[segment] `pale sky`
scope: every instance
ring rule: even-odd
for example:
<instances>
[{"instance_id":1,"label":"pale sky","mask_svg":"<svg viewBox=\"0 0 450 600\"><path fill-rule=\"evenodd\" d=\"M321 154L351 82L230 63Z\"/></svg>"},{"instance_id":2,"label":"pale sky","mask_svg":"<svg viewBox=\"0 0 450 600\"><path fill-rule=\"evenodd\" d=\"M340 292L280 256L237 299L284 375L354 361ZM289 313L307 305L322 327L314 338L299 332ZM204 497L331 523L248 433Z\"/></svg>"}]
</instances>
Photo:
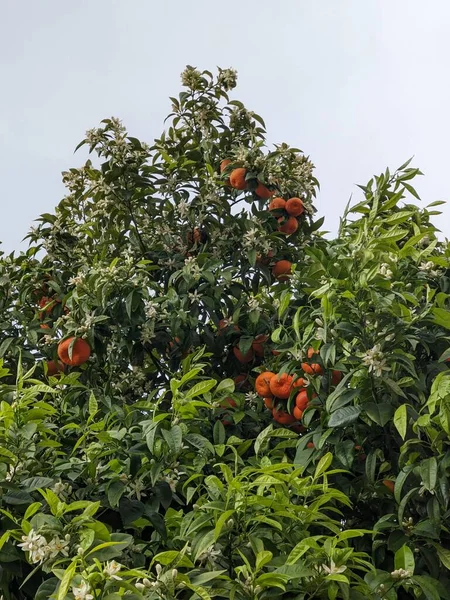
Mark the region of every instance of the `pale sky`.
<instances>
[{"instance_id":1,"label":"pale sky","mask_svg":"<svg viewBox=\"0 0 450 600\"><path fill-rule=\"evenodd\" d=\"M60 171L84 163L84 154L73 155L73 150L88 128L95 127L103 117L119 116L132 134L150 143L163 129L163 120L170 111L168 96L180 92L180 74L186 64L209 70L232 67L238 70L239 84L233 95L265 119L270 143L284 141L305 151L314 162L321 189L316 205L328 230L335 231L342 211L357 183L363 183L387 166L393 170L411 156L425 174L417 186L425 204L449 198L448 170L450 130L450 89L449 70L450 48L450 4L449 0L228 0L219 3L212 0L121 0L0 0L0 238L4 252L17 249L36 216L52 211L64 194ZM444 214L435 221L445 235L450 236L450 207L444 207Z\"/></svg>"}]
</instances>

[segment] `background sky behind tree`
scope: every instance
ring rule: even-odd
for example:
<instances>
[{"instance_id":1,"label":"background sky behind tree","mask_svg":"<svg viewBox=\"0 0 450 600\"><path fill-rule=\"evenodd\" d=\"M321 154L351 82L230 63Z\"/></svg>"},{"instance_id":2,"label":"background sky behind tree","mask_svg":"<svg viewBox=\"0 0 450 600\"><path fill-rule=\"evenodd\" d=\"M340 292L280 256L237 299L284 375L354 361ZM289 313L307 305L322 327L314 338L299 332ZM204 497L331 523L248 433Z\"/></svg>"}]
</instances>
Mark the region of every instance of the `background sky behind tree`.
<instances>
[{"instance_id":1,"label":"background sky behind tree","mask_svg":"<svg viewBox=\"0 0 450 600\"><path fill-rule=\"evenodd\" d=\"M416 0L302 0L228 0L225 4L205 0L164 2L104 0L68 2L49 0L7 2L0 2L0 158L1 204L0 237L5 251L17 249L33 220L41 213L52 211L64 194L60 172L85 161L84 153L72 154L87 129L96 126L103 117L119 116L132 134L150 143L159 134L170 107L168 96L177 94L180 88L179 74L187 63L211 71L217 66L237 68L240 82L234 96L265 117L270 142L285 141L311 155L322 188L316 204L330 231L335 232L343 209L357 183L365 183L371 175L389 167L394 169L414 154L413 166L419 166L425 174L417 188L425 203L448 198L448 158L450 87L448 68L450 53L450 3L446 0L433 0L427 3ZM444 207L444 214L436 221L443 234L450 237L450 207Z\"/></svg>"}]
</instances>

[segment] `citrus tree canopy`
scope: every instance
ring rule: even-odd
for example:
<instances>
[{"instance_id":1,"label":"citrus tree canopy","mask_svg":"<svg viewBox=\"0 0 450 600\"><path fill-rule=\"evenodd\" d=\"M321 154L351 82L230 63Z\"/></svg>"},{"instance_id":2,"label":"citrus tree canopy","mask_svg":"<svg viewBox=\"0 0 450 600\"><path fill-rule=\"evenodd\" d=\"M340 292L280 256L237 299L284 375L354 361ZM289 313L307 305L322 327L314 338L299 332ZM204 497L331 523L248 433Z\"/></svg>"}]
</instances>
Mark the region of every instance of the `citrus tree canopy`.
<instances>
[{"instance_id":1,"label":"citrus tree canopy","mask_svg":"<svg viewBox=\"0 0 450 600\"><path fill-rule=\"evenodd\" d=\"M263 119L229 96L236 84L236 72L228 68L215 75L188 66L182 75L183 91L174 98L164 133L151 147L128 134L119 119L106 119L82 141L92 159L62 174L68 192L52 214L43 214L29 236L29 250L0 258L0 591L4 600L195 600L424 599L450 598L450 524L448 476L450 471L450 249L432 222L439 201L419 209L413 179L422 173L407 163L360 186L361 199L343 213L338 235L327 238L315 208L318 185L309 157L284 143L267 148Z\"/></svg>"}]
</instances>

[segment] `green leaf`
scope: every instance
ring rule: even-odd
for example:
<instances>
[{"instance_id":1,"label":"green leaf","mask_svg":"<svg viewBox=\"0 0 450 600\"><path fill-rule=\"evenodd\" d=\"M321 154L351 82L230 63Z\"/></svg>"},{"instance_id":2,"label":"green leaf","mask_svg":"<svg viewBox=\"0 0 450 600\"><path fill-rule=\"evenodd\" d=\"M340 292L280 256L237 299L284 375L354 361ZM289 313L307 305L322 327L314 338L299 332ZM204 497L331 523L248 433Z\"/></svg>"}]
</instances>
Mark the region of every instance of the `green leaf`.
<instances>
[{"instance_id":1,"label":"green leaf","mask_svg":"<svg viewBox=\"0 0 450 600\"><path fill-rule=\"evenodd\" d=\"M259 433L255 441L254 448L254 449L256 456L258 456L261 449L266 440L270 437L273 431L273 425L269 425L269 426Z\"/></svg>"},{"instance_id":2,"label":"green leaf","mask_svg":"<svg viewBox=\"0 0 450 600\"><path fill-rule=\"evenodd\" d=\"M92 559L96 559L102 561L106 561L120 556L123 550L130 546L133 542L133 538L131 535L123 533L111 533L111 542L105 542L97 546L84 556L91 556Z\"/></svg>"},{"instance_id":3,"label":"green leaf","mask_svg":"<svg viewBox=\"0 0 450 600\"><path fill-rule=\"evenodd\" d=\"M319 550L319 546L316 541L322 537L317 535L315 538L307 538L298 542L294 548L291 551L286 561L285 565L294 565L310 548L314 548Z\"/></svg>"},{"instance_id":4,"label":"green leaf","mask_svg":"<svg viewBox=\"0 0 450 600\"><path fill-rule=\"evenodd\" d=\"M431 457L422 461L420 468L420 473L423 484L429 491L434 491L436 486L437 478L438 466L436 457Z\"/></svg>"},{"instance_id":5,"label":"green leaf","mask_svg":"<svg viewBox=\"0 0 450 600\"><path fill-rule=\"evenodd\" d=\"M414 576L412 579L413 582L417 583L420 587L424 595L427 600L441 600L440 595L436 588L435 580L430 577L424 576Z\"/></svg>"},{"instance_id":6,"label":"green leaf","mask_svg":"<svg viewBox=\"0 0 450 600\"><path fill-rule=\"evenodd\" d=\"M58 578L52 576L52 578L45 580L38 588L34 597L34 600L47 600L53 597L54 593L55 592L59 582Z\"/></svg>"},{"instance_id":7,"label":"green leaf","mask_svg":"<svg viewBox=\"0 0 450 600\"><path fill-rule=\"evenodd\" d=\"M400 549L396 551L395 556L395 569L403 569L408 571L412 574L414 573L415 565L414 555L411 549L407 545L403 545Z\"/></svg>"},{"instance_id":8,"label":"green leaf","mask_svg":"<svg viewBox=\"0 0 450 600\"><path fill-rule=\"evenodd\" d=\"M446 328L446 329L450 329L450 311L446 309L442 308L433 308L431 311L434 317L434 321L436 324Z\"/></svg>"},{"instance_id":9,"label":"green leaf","mask_svg":"<svg viewBox=\"0 0 450 600\"><path fill-rule=\"evenodd\" d=\"M333 455L329 452L328 452L320 459L318 464L317 465L314 476L314 479L316 479L326 471L330 466L333 460Z\"/></svg>"},{"instance_id":10,"label":"green leaf","mask_svg":"<svg viewBox=\"0 0 450 600\"><path fill-rule=\"evenodd\" d=\"M289 305L291 301L291 293L287 290L285 290L282 294L280 300L280 305L278 311L278 315L280 319L284 313L289 306Z\"/></svg>"},{"instance_id":11,"label":"green leaf","mask_svg":"<svg viewBox=\"0 0 450 600\"><path fill-rule=\"evenodd\" d=\"M58 590L58 594L55 600L65 600L70 585L73 578L75 574L76 569L78 560L78 558L72 562L66 570L62 579Z\"/></svg>"},{"instance_id":12,"label":"green leaf","mask_svg":"<svg viewBox=\"0 0 450 600\"><path fill-rule=\"evenodd\" d=\"M95 416L98 411L98 403L93 392L90 393L88 404L88 409L90 417L92 418Z\"/></svg>"},{"instance_id":13,"label":"green leaf","mask_svg":"<svg viewBox=\"0 0 450 600\"><path fill-rule=\"evenodd\" d=\"M31 504L30 504L27 509L24 515L24 520L28 520L39 510L43 503L39 502L35 502Z\"/></svg>"},{"instance_id":14,"label":"green leaf","mask_svg":"<svg viewBox=\"0 0 450 600\"><path fill-rule=\"evenodd\" d=\"M126 486L122 482L117 480L118 481L112 481L108 487L107 494L108 500L112 509L118 506L120 498L126 490Z\"/></svg>"},{"instance_id":15,"label":"green leaf","mask_svg":"<svg viewBox=\"0 0 450 600\"><path fill-rule=\"evenodd\" d=\"M392 390L395 394L404 398L406 398L406 396L402 389L399 386L395 381L387 377L383 377L383 383Z\"/></svg>"},{"instance_id":16,"label":"green leaf","mask_svg":"<svg viewBox=\"0 0 450 600\"><path fill-rule=\"evenodd\" d=\"M407 426L407 405L402 403L396 410L394 414L394 424L396 428L403 440L404 440L406 436Z\"/></svg>"},{"instance_id":17,"label":"green leaf","mask_svg":"<svg viewBox=\"0 0 450 600\"><path fill-rule=\"evenodd\" d=\"M257 572L258 571L261 570L266 564L270 563L273 557L273 553L269 551L265 550L262 551L257 553L256 558L255 568Z\"/></svg>"},{"instance_id":18,"label":"green leaf","mask_svg":"<svg viewBox=\"0 0 450 600\"><path fill-rule=\"evenodd\" d=\"M217 420L215 424L214 423L213 434L214 444L219 445L224 444L226 437L225 430L224 426L220 420Z\"/></svg>"},{"instance_id":19,"label":"green leaf","mask_svg":"<svg viewBox=\"0 0 450 600\"><path fill-rule=\"evenodd\" d=\"M197 596L202 600L212 600L210 595L209 594L206 589L201 586L196 586L192 584L188 583L186 583L186 587L190 589L195 592L196 596Z\"/></svg>"},{"instance_id":20,"label":"green leaf","mask_svg":"<svg viewBox=\"0 0 450 600\"><path fill-rule=\"evenodd\" d=\"M439 544L433 543L432 545L436 550L440 560L442 563L446 568L446 569L450 570L450 550L446 549L445 549L441 546Z\"/></svg>"},{"instance_id":21,"label":"green leaf","mask_svg":"<svg viewBox=\"0 0 450 600\"><path fill-rule=\"evenodd\" d=\"M202 585L214 579L218 578L226 572L224 569L219 571L214 571L206 572L196 575L191 578L191 584L194 586Z\"/></svg>"},{"instance_id":22,"label":"green leaf","mask_svg":"<svg viewBox=\"0 0 450 600\"><path fill-rule=\"evenodd\" d=\"M40 488L46 488L54 483L54 479L46 477L32 477L22 480L22 486L23 490L27 492L31 492L36 490Z\"/></svg>"},{"instance_id":23,"label":"green leaf","mask_svg":"<svg viewBox=\"0 0 450 600\"><path fill-rule=\"evenodd\" d=\"M176 454L181 450L183 442L183 436L181 428L179 425L175 425L169 430L162 429L162 434L169 447L171 453Z\"/></svg>"},{"instance_id":24,"label":"green leaf","mask_svg":"<svg viewBox=\"0 0 450 600\"><path fill-rule=\"evenodd\" d=\"M181 552L175 551L167 551L156 554L153 558L152 563L158 563L164 566L170 565L174 568L179 567L193 568L194 566L190 559Z\"/></svg>"},{"instance_id":25,"label":"green leaf","mask_svg":"<svg viewBox=\"0 0 450 600\"><path fill-rule=\"evenodd\" d=\"M0 550L3 548L4 544L8 541L11 534L11 532L10 531L6 531L1 535L0 540Z\"/></svg>"},{"instance_id":26,"label":"green leaf","mask_svg":"<svg viewBox=\"0 0 450 600\"><path fill-rule=\"evenodd\" d=\"M383 427L393 418L394 409L390 403L383 403L367 402L363 404L363 408L367 415L375 422L379 425Z\"/></svg>"},{"instance_id":27,"label":"green leaf","mask_svg":"<svg viewBox=\"0 0 450 600\"><path fill-rule=\"evenodd\" d=\"M217 394L221 393L224 394L229 394L234 392L235 388L235 384L233 380L234 379L227 378L222 380L221 380L218 385L215 392Z\"/></svg>"},{"instance_id":28,"label":"green leaf","mask_svg":"<svg viewBox=\"0 0 450 600\"><path fill-rule=\"evenodd\" d=\"M365 465L365 471L367 479L371 483L375 483L375 478L377 458L377 453L375 450L371 450L366 458Z\"/></svg>"},{"instance_id":29,"label":"green leaf","mask_svg":"<svg viewBox=\"0 0 450 600\"><path fill-rule=\"evenodd\" d=\"M218 541L217 540L220 536L223 528L225 524L231 516L235 513L235 509L230 509L221 514L216 523L214 531L214 541Z\"/></svg>"},{"instance_id":30,"label":"green leaf","mask_svg":"<svg viewBox=\"0 0 450 600\"><path fill-rule=\"evenodd\" d=\"M185 399L190 399L200 395L206 394L209 391L215 386L217 382L212 379L208 380L202 381L195 385L189 390L185 394Z\"/></svg>"},{"instance_id":31,"label":"green leaf","mask_svg":"<svg viewBox=\"0 0 450 600\"><path fill-rule=\"evenodd\" d=\"M362 409L358 406L351 406L338 409L332 413L329 419L328 424L329 427L342 427L347 425L355 421L359 416Z\"/></svg>"}]
</instances>

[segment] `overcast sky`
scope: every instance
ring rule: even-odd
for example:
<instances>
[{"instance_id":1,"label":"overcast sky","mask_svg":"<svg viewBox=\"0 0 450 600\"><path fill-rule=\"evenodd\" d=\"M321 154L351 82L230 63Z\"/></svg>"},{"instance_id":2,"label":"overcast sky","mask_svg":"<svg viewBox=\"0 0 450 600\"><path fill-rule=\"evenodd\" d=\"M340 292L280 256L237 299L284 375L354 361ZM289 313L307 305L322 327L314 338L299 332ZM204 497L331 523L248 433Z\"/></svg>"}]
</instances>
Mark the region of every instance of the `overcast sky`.
<instances>
[{"instance_id":1,"label":"overcast sky","mask_svg":"<svg viewBox=\"0 0 450 600\"><path fill-rule=\"evenodd\" d=\"M338 217L357 183L363 183L387 166L394 169L411 156L425 174L417 186L425 204L449 198L448 174L450 127L450 91L449 70L450 48L450 1L444 0L228 0L219 3L212 0L78 0L74 2L55 0L0 0L0 239L6 252L17 248L38 214L52 211L65 192L61 182L61 171L82 163L85 156L72 154L87 129L96 126L102 118L115 115L122 119L132 135L150 143L162 131L164 118L170 110L169 96L180 91L180 73L186 64L213 70L216 66L236 68L240 79L234 95L266 119L269 143L284 141L305 151L313 160L322 188L316 204L329 230L336 231ZM450 208L445 206L443 215L435 222L450 238Z\"/></svg>"}]
</instances>

